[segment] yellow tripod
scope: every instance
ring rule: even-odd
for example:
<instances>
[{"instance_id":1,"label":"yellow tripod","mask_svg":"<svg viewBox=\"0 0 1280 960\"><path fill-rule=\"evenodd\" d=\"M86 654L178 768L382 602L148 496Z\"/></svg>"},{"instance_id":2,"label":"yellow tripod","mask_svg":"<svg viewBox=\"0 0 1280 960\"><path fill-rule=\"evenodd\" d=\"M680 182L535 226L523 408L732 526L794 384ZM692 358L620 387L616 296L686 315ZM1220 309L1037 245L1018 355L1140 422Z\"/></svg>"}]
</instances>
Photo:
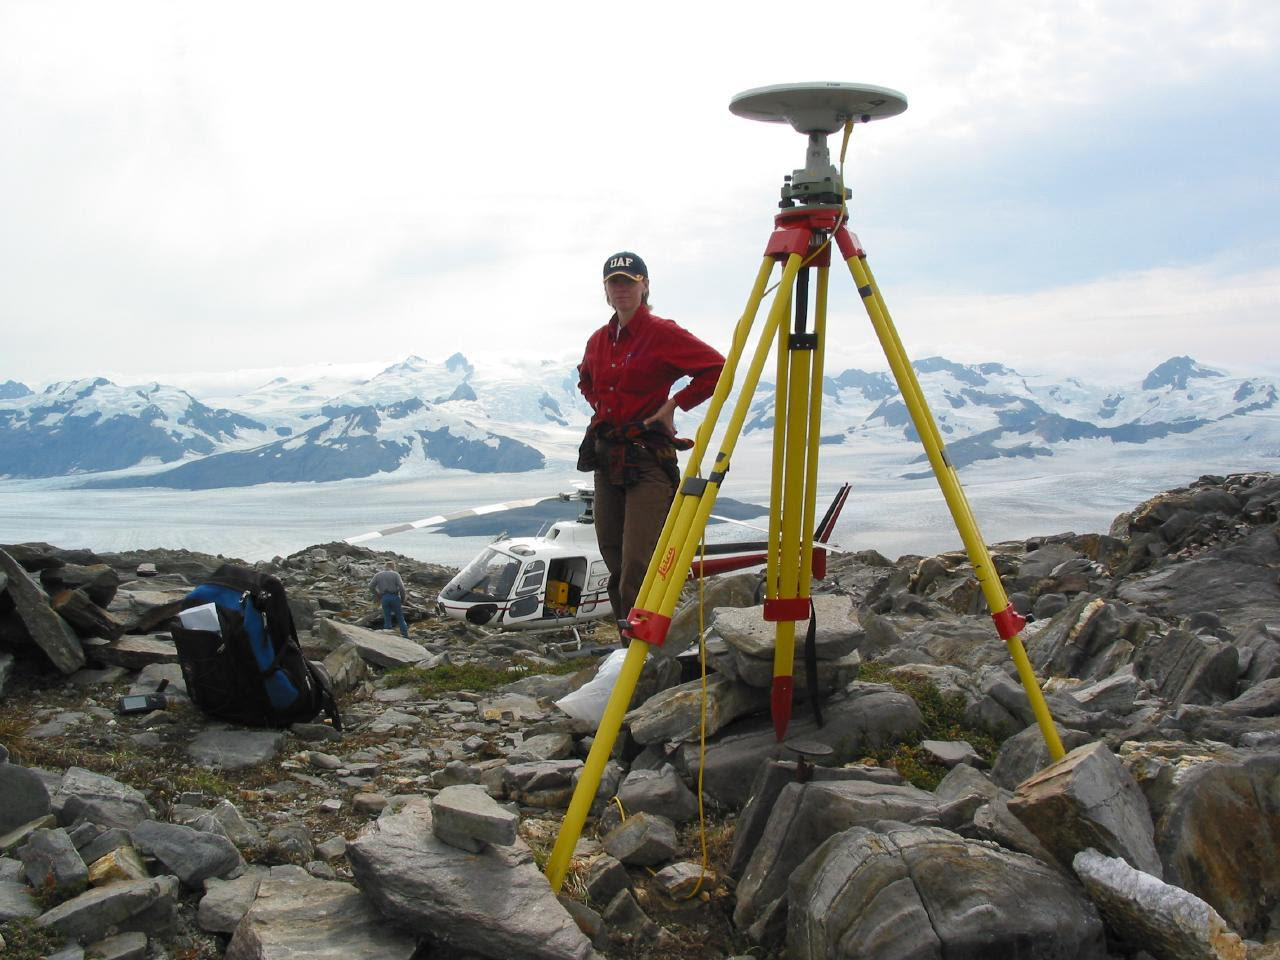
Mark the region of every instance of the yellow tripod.
<instances>
[{"instance_id":1,"label":"yellow tripod","mask_svg":"<svg viewBox=\"0 0 1280 960\"><path fill-rule=\"evenodd\" d=\"M937 427L858 241L845 227L847 190L830 160L826 137L843 128L846 142L853 123L896 115L906 109L906 98L894 91L872 86L834 83L782 85L748 91L734 98L729 109L749 119L788 123L809 137L806 166L785 179L780 212L721 374L626 628L630 645L545 870L553 889L559 890L650 647L662 644L771 349L777 350L772 489L764 619L776 623L771 711L778 741L784 738L791 714L796 623L809 617L827 297L832 247L838 250L852 276L951 513L999 633L1007 645L1053 760L1065 753L1019 636L1026 621L1011 606L946 452ZM708 476L700 474L713 431L731 391L775 263L783 265L776 293ZM812 330L808 321L811 270L816 272Z\"/></svg>"}]
</instances>

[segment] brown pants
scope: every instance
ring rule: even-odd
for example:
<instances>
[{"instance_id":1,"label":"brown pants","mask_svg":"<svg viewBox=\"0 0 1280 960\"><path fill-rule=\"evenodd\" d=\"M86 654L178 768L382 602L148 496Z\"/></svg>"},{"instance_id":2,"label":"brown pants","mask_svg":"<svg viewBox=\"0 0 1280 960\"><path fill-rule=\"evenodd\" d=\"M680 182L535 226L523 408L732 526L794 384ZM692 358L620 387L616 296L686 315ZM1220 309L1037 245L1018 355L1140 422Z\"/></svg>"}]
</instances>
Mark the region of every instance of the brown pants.
<instances>
[{"instance_id":1,"label":"brown pants","mask_svg":"<svg viewBox=\"0 0 1280 960\"><path fill-rule=\"evenodd\" d=\"M603 471L595 471L595 527L602 556L610 573L609 595L615 618L620 621L626 618L634 605L675 493L674 483L652 455L642 455L638 482L631 488L609 484Z\"/></svg>"}]
</instances>

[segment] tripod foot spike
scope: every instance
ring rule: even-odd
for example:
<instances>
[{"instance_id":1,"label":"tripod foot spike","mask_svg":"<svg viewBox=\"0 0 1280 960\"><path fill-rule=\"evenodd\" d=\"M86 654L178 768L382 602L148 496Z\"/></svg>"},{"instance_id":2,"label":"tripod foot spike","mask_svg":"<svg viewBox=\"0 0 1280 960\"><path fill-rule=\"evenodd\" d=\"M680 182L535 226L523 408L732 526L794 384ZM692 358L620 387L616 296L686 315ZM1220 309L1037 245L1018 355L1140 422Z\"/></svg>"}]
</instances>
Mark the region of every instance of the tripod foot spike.
<instances>
[{"instance_id":1,"label":"tripod foot spike","mask_svg":"<svg viewBox=\"0 0 1280 960\"><path fill-rule=\"evenodd\" d=\"M771 700L771 712L777 741L781 742L785 737L791 717L794 685L794 678L790 676L775 676L772 681Z\"/></svg>"}]
</instances>

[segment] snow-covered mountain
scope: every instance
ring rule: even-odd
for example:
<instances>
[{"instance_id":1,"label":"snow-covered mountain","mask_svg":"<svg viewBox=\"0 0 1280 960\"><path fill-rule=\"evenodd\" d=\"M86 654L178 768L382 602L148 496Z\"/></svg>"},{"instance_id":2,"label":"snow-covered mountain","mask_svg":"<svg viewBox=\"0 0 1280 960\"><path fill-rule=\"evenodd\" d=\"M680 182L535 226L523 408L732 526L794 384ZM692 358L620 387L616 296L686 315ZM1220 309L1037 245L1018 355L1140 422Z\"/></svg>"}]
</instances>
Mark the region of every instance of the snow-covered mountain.
<instances>
[{"instance_id":1,"label":"snow-covered mountain","mask_svg":"<svg viewBox=\"0 0 1280 960\"><path fill-rule=\"evenodd\" d=\"M270 435L266 424L234 411L208 407L181 389L157 384L123 387L100 378L52 384L42 392L10 390L11 397L0 400L0 475L11 477L44 477L118 470L148 463L162 464L199 456L206 456L233 445L262 442Z\"/></svg>"},{"instance_id":2,"label":"snow-covered mountain","mask_svg":"<svg viewBox=\"0 0 1280 960\"><path fill-rule=\"evenodd\" d=\"M85 475L86 487L157 486L196 490L277 482L337 480L414 469L417 464L479 473L537 471L549 461L571 462L590 412L577 391L573 360L516 359L502 366L476 367L459 353L436 363L412 356L364 380L334 376L274 380L246 393L197 399L185 390L156 384L122 387L100 378L53 385L38 394L10 381L0 393L0 475L9 479ZM1081 379L1024 375L999 363L963 365L933 356L913 364L952 461L958 466L1001 457L1044 457L1070 451L1082 441L1157 446L1168 437L1193 435L1218 445L1251 444L1280 453L1280 388L1269 379L1233 377L1184 357L1173 357L1124 389L1092 385ZM889 373L851 369L825 378L821 442L829 446L875 442L879 447L903 445L903 462L924 459L906 408ZM769 444L775 404L773 384L761 384L744 427L743 444ZM680 426L694 429L702 409Z\"/></svg>"}]
</instances>

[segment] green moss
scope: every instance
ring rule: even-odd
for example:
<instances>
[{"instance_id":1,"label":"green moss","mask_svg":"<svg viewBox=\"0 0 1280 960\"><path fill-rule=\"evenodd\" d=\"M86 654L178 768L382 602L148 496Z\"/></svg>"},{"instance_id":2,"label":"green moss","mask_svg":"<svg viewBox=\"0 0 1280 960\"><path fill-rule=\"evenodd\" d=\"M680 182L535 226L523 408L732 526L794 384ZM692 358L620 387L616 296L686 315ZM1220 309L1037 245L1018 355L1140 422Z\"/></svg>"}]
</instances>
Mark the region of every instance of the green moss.
<instances>
[{"instance_id":1,"label":"green moss","mask_svg":"<svg viewBox=\"0 0 1280 960\"><path fill-rule=\"evenodd\" d=\"M988 764L994 761L998 745L990 736L964 723L965 699L960 693L944 695L934 683L923 678L893 674L891 665L875 662L861 664L859 679L867 682L886 684L913 699L921 711L923 723L918 734L907 740L880 748L869 755L878 763L891 766L909 782L922 789L933 790L947 772L947 767L934 761L919 745L922 740L967 741Z\"/></svg>"},{"instance_id":2,"label":"green moss","mask_svg":"<svg viewBox=\"0 0 1280 960\"><path fill-rule=\"evenodd\" d=\"M470 691L475 692L492 690L518 679L525 672L494 668L475 664L447 664L431 668L408 667L391 670L387 675L393 683L414 686L423 697L434 697L449 691Z\"/></svg>"},{"instance_id":3,"label":"green moss","mask_svg":"<svg viewBox=\"0 0 1280 960\"><path fill-rule=\"evenodd\" d=\"M36 926L33 920L17 919L0 924L0 936L4 939L5 946L2 952L5 960L37 960L54 952L62 945L62 938L43 928Z\"/></svg>"}]
</instances>

